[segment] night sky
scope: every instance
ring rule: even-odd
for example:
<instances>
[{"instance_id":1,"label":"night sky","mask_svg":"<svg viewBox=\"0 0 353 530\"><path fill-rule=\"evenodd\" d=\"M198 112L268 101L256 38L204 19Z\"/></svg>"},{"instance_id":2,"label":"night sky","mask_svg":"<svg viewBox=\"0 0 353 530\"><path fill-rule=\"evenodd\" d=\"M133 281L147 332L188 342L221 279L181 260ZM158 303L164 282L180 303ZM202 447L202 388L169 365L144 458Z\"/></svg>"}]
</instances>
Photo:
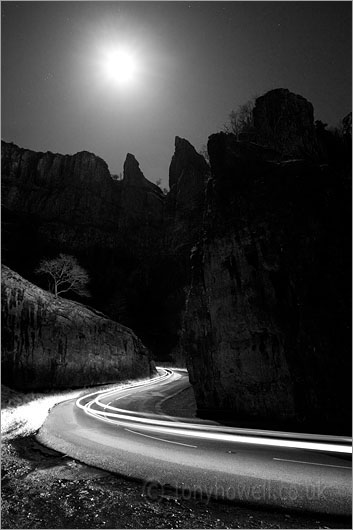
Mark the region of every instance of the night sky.
<instances>
[{"instance_id":1,"label":"night sky","mask_svg":"<svg viewBox=\"0 0 353 530\"><path fill-rule=\"evenodd\" d=\"M186 138L199 150L209 135L222 129L231 111L254 96L258 96L273 88L283 87L304 96L314 104L315 118L334 125L351 110L351 2L69 2L2 2L2 138L26 148L70 154L84 150L93 152L107 162L112 173L120 173L127 151L135 155L145 176L150 180L162 179L162 186L167 186L169 165L174 149L174 139L176 135ZM105 65L107 51L122 46L134 57L135 70L131 80L125 84L117 83L106 74Z\"/></svg>"}]
</instances>

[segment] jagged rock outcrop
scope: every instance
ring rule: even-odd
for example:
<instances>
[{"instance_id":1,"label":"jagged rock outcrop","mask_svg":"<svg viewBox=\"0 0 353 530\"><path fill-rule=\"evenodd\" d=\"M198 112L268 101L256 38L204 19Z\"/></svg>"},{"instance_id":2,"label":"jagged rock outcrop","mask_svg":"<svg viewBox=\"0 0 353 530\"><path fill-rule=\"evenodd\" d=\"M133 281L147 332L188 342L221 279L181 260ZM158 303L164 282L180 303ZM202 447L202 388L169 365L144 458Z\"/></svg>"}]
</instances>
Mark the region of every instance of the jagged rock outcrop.
<instances>
[{"instance_id":1,"label":"jagged rock outcrop","mask_svg":"<svg viewBox=\"0 0 353 530\"><path fill-rule=\"evenodd\" d=\"M159 225L163 209L163 194L158 187L145 179L135 158L129 154L124 165L124 178L120 182L111 178L107 165L103 160L91 153L81 152L71 156L49 153L38 153L20 148L13 144L2 142L2 193L4 210L14 216L32 218L34 226L39 224L36 236L45 247L53 240L65 245L68 251L74 248L76 252L98 244L100 248L114 248L118 246L135 244L135 251L138 255L140 244L144 245L144 236L133 230L127 233L131 218L138 220L142 229L147 225L151 234L155 225Z\"/></svg>"},{"instance_id":2,"label":"jagged rock outcrop","mask_svg":"<svg viewBox=\"0 0 353 530\"><path fill-rule=\"evenodd\" d=\"M101 241L103 237L108 245L113 245L113 234L117 223L119 208L119 184L111 179L107 165L103 160L88 152L80 152L73 156L66 156L50 153L38 153L20 148L13 144L2 142L2 194L4 211L10 211L13 219L16 215L22 218L32 219L34 227L40 222L36 236L43 242L55 238L55 234L60 232L61 242L77 250Z\"/></svg>"},{"instance_id":3,"label":"jagged rock outcrop","mask_svg":"<svg viewBox=\"0 0 353 530\"><path fill-rule=\"evenodd\" d=\"M193 195L203 191L199 184L205 181L205 176L209 171L208 165L204 157L199 153L195 149L186 139L175 136L175 150L171 162L169 170L169 188L176 194L184 192L181 185L191 183L194 191ZM194 206L195 198L197 202L199 200L193 196L190 200L190 206Z\"/></svg>"},{"instance_id":4,"label":"jagged rock outcrop","mask_svg":"<svg viewBox=\"0 0 353 530\"><path fill-rule=\"evenodd\" d=\"M200 414L219 417L223 414L236 421L249 420L267 426L277 423L297 428L300 424L323 431L340 429L340 422L349 431L351 414L349 405L351 364L350 329L350 200L337 179L326 167L299 160L283 162L266 161L262 150L250 160L244 156L235 136L221 133L210 137L208 146L212 175L208 183L203 238L193 252L191 260L193 277L184 322L183 344Z\"/></svg>"},{"instance_id":5,"label":"jagged rock outcrop","mask_svg":"<svg viewBox=\"0 0 353 530\"><path fill-rule=\"evenodd\" d=\"M293 158L308 158L317 159L320 155L320 150L315 131L314 120L314 112L312 104L303 97L295 94L286 89L280 88L269 91L256 99L255 106L253 110L253 118L256 140L257 143L271 147L280 153L284 159Z\"/></svg>"},{"instance_id":6,"label":"jagged rock outcrop","mask_svg":"<svg viewBox=\"0 0 353 530\"><path fill-rule=\"evenodd\" d=\"M3 261L35 284L41 280L33 273L42 257L54 257L60 252L75 255L91 277L90 289L92 294L90 304L102 310L112 318L134 329L143 340L157 355L166 356L174 347L178 339L180 315L185 302L185 286L189 281L189 255L192 247L198 239L202 226L205 183L209 170L206 162L187 141L177 138L170 174L171 191L166 198L158 187L145 178L135 157L129 153L125 159L123 180L112 179L105 161L86 151L73 156L48 153L36 153L2 141Z\"/></svg>"},{"instance_id":7,"label":"jagged rock outcrop","mask_svg":"<svg viewBox=\"0 0 353 530\"><path fill-rule=\"evenodd\" d=\"M162 279L164 296L161 300L161 307L163 307L163 327L168 337L166 348L179 363L183 362L183 354L180 349L179 338L182 314L185 306L185 288L190 282L190 254L192 247L199 241L203 228L203 220L206 184L210 172L209 167L203 156L197 152L191 144L185 139L175 137L175 151L172 158L169 170L169 183L170 191L166 197L164 214L165 218L164 246L163 257L160 263L161 269L159 275Z\"/></svg>"},{"instance_id":8,"label":"jagged rock outcrop","mask_svg":"<svg viewBox=\"0 0 353 530\"><path fill-rule=\"evenodd\" d=\"M124 165L124 178L119 181L112 178L105 162L93 154L84 152L72 156L49 153L37 153L2 141L2 182L3 262L34 283L40 281L33 273L42 257L54 257L61 252L75 255L91 277L91 304L107 313L114 319L135 329L142 338L148 342L153 318L158 308L153 307L153 289L150 271L159 254L164 232L163 222L164 196L159 187L145 179L135 158L129 154ZM147 319L145 307L149 307Z\"/></svg>"},{"instance_id":9,"label":"jagged rock outcrop","mask_svg":"<svg viewBox=\"0 0 353 530\"><path fill-rule=\"evenodd\" d=\"M188 256L191 248L198 240L202 227L202 221L204 210L204 202L205 186L210 172L208 164L202 155L196 152L194 148L187 140L177 137L175 139L175 151L172 158L169 170L169 184L170 190L166 201L167 241L166 245L176 251L182 247L185 253L185 246Z\"/></svg>"},{"instance_id":10,"label":"jagged rock outcrop","mask_svg":"<svg viewBox=\"0 0 353 530\"><path fill-rule=\"evenodd\" d=\"M24 389L62 388L112 382L131 377L144 377L152 375L153 369L148 351L134 333L129 329L111 320L103 314L85 306L53 295L30 283L7 267L2 265L2 382L14 388Z\"/></svg>"},{"instance_id":11,"label":"jagged rock outcrop","mask_svg":"<svg viewBox=\"0 0 353 530\"><path fill-rule=\"evenodd\" d=\"M121 182L121 195L119 204L120 216L120 222L117 229L120 236L124 235L127 237L130 244L135 240L135 244L143 255L153 252L160 247L160 237L162 232L163 220L163 207L164 197L160 188L145 178L135 157L129 153L124 163L124 168L123 179Z\"/></svg>"}]
</instances>

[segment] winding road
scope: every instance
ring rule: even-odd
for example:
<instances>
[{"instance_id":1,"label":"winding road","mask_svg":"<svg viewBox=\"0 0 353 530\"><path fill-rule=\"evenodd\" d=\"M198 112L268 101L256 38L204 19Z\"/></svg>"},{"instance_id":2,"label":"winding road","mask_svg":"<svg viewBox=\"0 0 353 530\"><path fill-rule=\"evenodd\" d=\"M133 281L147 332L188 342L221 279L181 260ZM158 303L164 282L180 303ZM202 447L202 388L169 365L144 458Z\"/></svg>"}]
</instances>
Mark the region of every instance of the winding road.
<instances>
[{"instance_id":1,"label":"winding road","mask_svg":"<svg viewBox=\"0 0 353 530\"><path fill-rule=\"evenodd\" d=\"M215 497L235 502L244 502L259 506L277 507L346 516L351 514L352 447L351 438L226 427L211 421L172 417L163 414L163 402L189 386L188 374L181 370L159 369L159 377L143 382L135 383L126 388L116 388L87 394L77 400L70 400L55 406L37 435L38 440L46 445L88 464L143 481L143 493L154 500L175 489L186 497Z\"/></svg>"}]
</instances>

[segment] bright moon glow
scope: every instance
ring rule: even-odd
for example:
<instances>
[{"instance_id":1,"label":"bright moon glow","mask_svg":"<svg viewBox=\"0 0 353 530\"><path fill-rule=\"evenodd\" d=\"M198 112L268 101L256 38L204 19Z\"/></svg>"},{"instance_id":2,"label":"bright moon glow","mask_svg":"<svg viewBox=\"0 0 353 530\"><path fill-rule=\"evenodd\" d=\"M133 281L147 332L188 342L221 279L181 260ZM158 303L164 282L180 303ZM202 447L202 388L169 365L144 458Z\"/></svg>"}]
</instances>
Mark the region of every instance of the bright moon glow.
<instances>
[{"instance_id":1,"label":"bright moon glow","mask_svg":"<svg viewBox=\"0 0 353 530\"><path fill-rule=\"evenodd\" d=\"M109 52L106 56L103 65L103 67L107 80L120 85L130 84L134 81L136 72L136 62L134 56L126 50L115 50Z\"/></svg>"}]
</instances>

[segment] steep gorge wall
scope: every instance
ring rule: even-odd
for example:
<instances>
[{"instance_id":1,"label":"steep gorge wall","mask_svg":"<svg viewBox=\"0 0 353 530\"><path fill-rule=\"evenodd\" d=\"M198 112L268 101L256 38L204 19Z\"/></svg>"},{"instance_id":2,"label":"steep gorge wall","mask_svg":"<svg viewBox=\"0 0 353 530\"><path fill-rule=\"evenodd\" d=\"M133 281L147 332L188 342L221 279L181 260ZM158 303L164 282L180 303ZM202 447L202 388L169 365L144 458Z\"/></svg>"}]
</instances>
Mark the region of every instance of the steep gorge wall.
<instances>
[{"instance_id":1,"label":"steep gorge wall","mask_svg":"<svg viewBox=\"0 0 353 530\"><path fill-rule=\"evenodd\" d=\"M190 252L200 239L203 229L203 220L206 183L210 172L209 167L203 156L199 154L187 140L176 137L175 142L175 151L172 158L169 170L169 183L170 191L166 197L164 214L165 226L163 252L165 259L161 260L158 274L164 283L161 292L162 296L160 302L165 318L163 323L168 339L165 344L166 348L177 361L182 364L185 362L183 353L180 347L180 334L182 317L185 306L186 290L191 281L190 270Z\"/></svg>"},{"instance_id":2,"label":"steep gorge wall","mask_svg":"<svg viewBox=\"0 0 353 530\"><path fill-rule=\"evenodd\" d=\"M7 267L2 265L2 382L14 388L25 389L61 388L113 382L126 378L147 377L153 373L149 352L131 330L111 320L101 313L90 309L83 305L52 295L27 281Z\"/></svg>"},{"instance_id":3,"label":"steep gorge wall","mask_svg":"<svg viewBox=\"0 0 353 530\"><path fill-rule=\"evenodd\" d=\"M30 247L32 256L59 249L83 254L96 249L110 251L129 252L129 256L138 259L146 256L146 246L150 250L160 240L163 209L163 193L158 187L145 179L133 155L128 154L124 166L124 178L120 182L111 178L107 165L104 161L92 153L81 152L71 156L49 153L38 153L20 148L13 144L2 142L2 184L3 214L5 218L5 254L18 261L18 251ZM23 262L28 264L30 255ZM11 232L11 237L6 237Z\"/></svg>"},{"instance_id":4,"label":"steep gorge wall","mask_svg":"<svg viewBox=\"0 0 353 530\"><path fill-rule=\"evenodd\" d=\"M103 240L106 245L112 245L114 231L118 225L120 188L119 183L111 179L107 165L103 160L88 152L82 152L72 156L67 156L50 153L38 153L20 148L15 145L2 142L2 189L4 213L10 212L13 222L24 216L33 220L32 231L39 243L50 242L50 238L60 231L61 243L78 250Z\"/></svg>"},{"instance_id":5,"label":"steep gorge wall","mask_svg":"<svg viewBox=\"0 0 353 530\"><path fill-rule=\"evenodd\" d=\"M189 258L191 248L198 240L202 231L202 224L203 220L206 182L209 177L210 169L203 156L196 152L195 148L186 140L178 137L175 138L175 151L172 158L169 170L169 183L170 191L166 197L165 216L167 225L165 246L172 252L186 253Z\"/></svg>"},{"instance_id":6,"label":"steep gorge wall","mask_svg":"<svg viewBox=\"0 0 353 530\"><path fill-rule=\"evenodd\" d=\"M84 152L72 156L49 153L36 153L2 141L3 261L35 284L40 280L33 272L43 257L53 257L62 252L75 255L91 277L90 290L92 294L90 304L105 312L112 318L134 329L155 355L165 359L178 343L181 313L185 302L185 286L190 282L189 265L190 250L198 239L202 226L205 183L209 170L205 161L186 140L177 137L170 169L170 193L165 197L159 187L145 178L134 155L128 154L125 161L123 179L118 181L111 178L106 163L92 153Z\"/></svg>"},{"instance_id":7,"label":"steep gorge wall","mask_svg":"<svg viewBox=\"0 0 353 530\"><path fill-rule=\"evenodd\" d=\"M89 303L102 310L114 319L135 329L144 340L149 338L153 320L148 318L158 309L153 307L151 271L159 256L164 228L163 222L164 198L162 191L154 184L145 179L134 156L129 153L124 164L124 178L120 181L112 180L106 163L92 153L84 152L71 156L49 153L37 153L2 141L2 228L3 262L36 284L40 279L33 273L42 257L55 257L60 252L75 255L91 277L90 289L92 296Z\"/></svg>"},{"instance_id":8,"label":"steep gorge wall","mask_svg":"<svg viewBox=\"0 0 353 530\"><path fill-rule=\"evenodd\" d=\"M184 326L183 344L200 414L223 415L233 420L251 420L265 424L308 425L319 430L338 429L344 424L349 431L350 417L349 397L351 385L350 296L350 199L336 177L327 167L300 160L277 162L264 160L264 149L253 146L252 158L248 158L234 136L221 133L210 137L208 146L212 175L208 183L204 224L204 237L192 254L192 283L188 298Z\"/></svg>"},{"instance_id":9,"label":"steep gorge wall","mask_svg":"<svg viewBox=\"0 0 353 530\"><path fill-rule=\"evenodd\" d=\"M312 104L285 89L277 89L257 99L254 111L255 139L258 143L238 142L232 135L218 134L211 137L209 143L210 167L187 141L177 137L169 174L170 191L165 197L159 188L145 179L133 154L126 157L123 181L113 181L103 160L88 153L67 156L29 152L11 144L3 144L3 238L5 263L22 273L29 279L40 258L61 251L74 254L91 275L92 305L133 329L158 358L165 359L170 353L186 355L200 413L271 425L274 421L297 428L298 423L320 430L347 428L350 421L350 328L351 236L350 231L351 141L338 139L326 130L320 135L314 125Z\"/></svg>"}]
</instances>

